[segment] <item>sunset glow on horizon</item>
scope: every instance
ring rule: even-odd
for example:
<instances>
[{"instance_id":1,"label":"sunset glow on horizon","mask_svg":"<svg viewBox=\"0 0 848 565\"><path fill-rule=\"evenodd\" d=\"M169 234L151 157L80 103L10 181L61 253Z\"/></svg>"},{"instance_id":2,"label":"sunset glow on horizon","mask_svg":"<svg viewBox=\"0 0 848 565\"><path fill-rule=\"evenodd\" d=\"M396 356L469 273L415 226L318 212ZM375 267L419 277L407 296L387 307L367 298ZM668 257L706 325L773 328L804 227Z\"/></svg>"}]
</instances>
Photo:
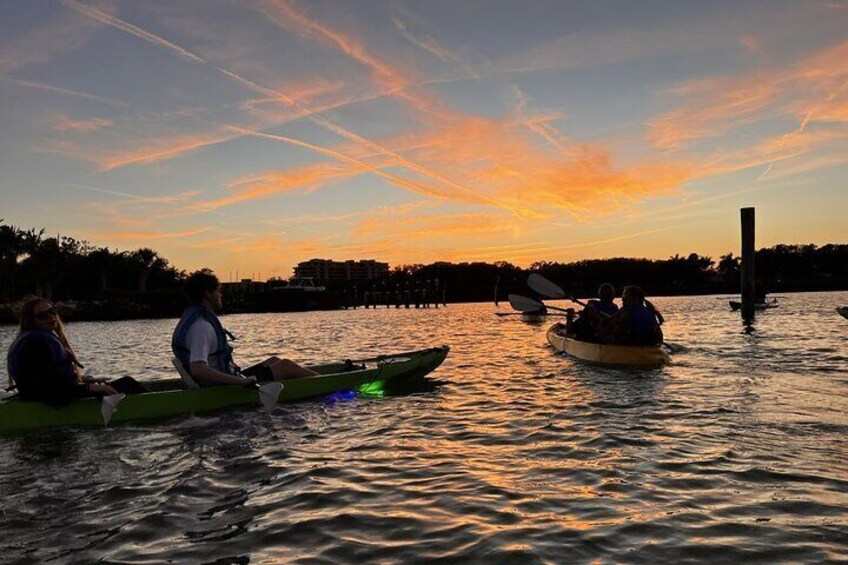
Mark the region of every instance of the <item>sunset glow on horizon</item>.
<instances>
[{"instance_id":1,"label":"sunset glow on horizon","mask_svg":"<svg viewBox=\"0 0 848 565\"><path fill-rule=\"evenodd\" d=\"M518 264L620 256L658 258L694 252L714 257L739 250L739 207L757 207L757 244L848 242L845 215L848 194L848 0L801 2L532 2L197 0L131 2L127 0L1 1L0 78L0 219L26 229L35 227L115 249L153 248L181 269L213 268L225 279L232 274L290 277L294 264L310 259L374 259L394 265L440 261L508 261Z\"/></svg>"}]
</instances>

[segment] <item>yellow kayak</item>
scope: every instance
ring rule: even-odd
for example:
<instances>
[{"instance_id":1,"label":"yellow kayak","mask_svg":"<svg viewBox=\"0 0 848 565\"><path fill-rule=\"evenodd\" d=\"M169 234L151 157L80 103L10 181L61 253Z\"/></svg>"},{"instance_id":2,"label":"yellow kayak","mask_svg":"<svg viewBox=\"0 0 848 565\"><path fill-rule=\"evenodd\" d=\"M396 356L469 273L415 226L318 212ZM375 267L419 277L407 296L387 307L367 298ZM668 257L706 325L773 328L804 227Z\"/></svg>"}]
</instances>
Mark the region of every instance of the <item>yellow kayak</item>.
<instances>
[{"instance_id":1,"label":"yellow kayak","mask_svg":"<svg viewBox=\"0 0 848 565\"><path fill-rule=\"evenodd\" d=\"M670 358L661 345L639 346L614 345L579 341L567 335L565 329L565 324L553 324L547 332L547 339L557 352L565 353L584 362L601 365L640 368L656 368L670 362Z\"/></svg>"}]
</instances>

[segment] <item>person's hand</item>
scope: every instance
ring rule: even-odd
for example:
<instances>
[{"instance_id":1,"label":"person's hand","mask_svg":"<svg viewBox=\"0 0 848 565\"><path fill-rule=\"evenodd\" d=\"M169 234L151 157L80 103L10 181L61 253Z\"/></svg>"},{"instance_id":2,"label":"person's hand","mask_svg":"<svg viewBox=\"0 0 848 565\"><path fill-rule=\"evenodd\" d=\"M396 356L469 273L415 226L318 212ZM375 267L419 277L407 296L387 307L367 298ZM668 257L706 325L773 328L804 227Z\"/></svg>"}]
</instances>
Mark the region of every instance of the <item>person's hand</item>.
<instances>
[{"instance_id":1,"label":"person's hand","mask_svg":"<svg viewBox=\"0 0 848 565\"><path fill-rule=\"evenodd\" d=\"M90 374L84 374L81 380L85 383L107 383L109 379L101 377L99 378L94 376Z\"/></svg>"},{"instance_id":2,"label":"person's hand","mask_svg":"<svg viewBox=\"0 0 848 565\"><path fill-rule=\"evenodd\" d=\"M254 388L258 386L258 382L256 377L246 377L244 380L244 386L247 388Z\"/></svg>"},{"instance_id":3,"label":"person's hand","mask_svg":"<svg viewBox=\"0 0 848 565\"><path fill-rule=\"evenodd\" d=\"M118 394L118 391L111 386L107 384L101 383L89 383L88 388L89 392L101 394L108 395Z\"/></svg>"}]
</instances>

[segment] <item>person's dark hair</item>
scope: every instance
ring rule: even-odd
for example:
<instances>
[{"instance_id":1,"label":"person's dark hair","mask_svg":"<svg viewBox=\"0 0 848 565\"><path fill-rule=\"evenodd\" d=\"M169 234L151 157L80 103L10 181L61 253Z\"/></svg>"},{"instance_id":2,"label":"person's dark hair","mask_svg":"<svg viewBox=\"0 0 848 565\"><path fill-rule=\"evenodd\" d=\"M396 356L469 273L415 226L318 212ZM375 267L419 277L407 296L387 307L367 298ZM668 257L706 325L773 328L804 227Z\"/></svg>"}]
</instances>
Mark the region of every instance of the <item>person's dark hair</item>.
<instances>
[{"instance_id":1,"label":"person's dark hair","mask_svg":"<svg viewBox=\"0 0 848 565\"><path fill-rule=\"evenodd\" d=\"M608 283L604 283L599 286L598 292L598 297L603 301L608 302L612 302L615 297L615 291L614 286Z\"/></svg>"},{"instance_id":2,"label":"person's dark hair","mask_svg":"<svg viewBox=\"0 0 848 565\"><path fill-rule=\"evenodd\" d=\"M186 280L184 287L184 291L190 303L194 305L202 304L206 291L213 291L220 285L219 280L210 269L202 269L191 274Z\"/></svg>"},{"instance_id":3,"label":"person's dark hair","mask_svg":"<svg viewBox=\"0 0 848 565\"><path fill-rule=\"evenodd\" d=\"M39 297L34 297L25 302L21 309L20 316L20 331L23 332L39 328L36 323L34 312L37 305L44 303L48 304L52 307L53 305L51 301L45 298Z\"/></svg>"},{"instance_id":4,"label":"person's dark hair","mask_svg":"<svg viewBox=\"0 0 848 565\"><path fill-rule=\"evenodd\" d=\"M625 287L625 291L627 291L629 295L638 300L640 304L644 303L645 297L645 293L640 287L635 285Z\"/></svg>"}]
</instances>

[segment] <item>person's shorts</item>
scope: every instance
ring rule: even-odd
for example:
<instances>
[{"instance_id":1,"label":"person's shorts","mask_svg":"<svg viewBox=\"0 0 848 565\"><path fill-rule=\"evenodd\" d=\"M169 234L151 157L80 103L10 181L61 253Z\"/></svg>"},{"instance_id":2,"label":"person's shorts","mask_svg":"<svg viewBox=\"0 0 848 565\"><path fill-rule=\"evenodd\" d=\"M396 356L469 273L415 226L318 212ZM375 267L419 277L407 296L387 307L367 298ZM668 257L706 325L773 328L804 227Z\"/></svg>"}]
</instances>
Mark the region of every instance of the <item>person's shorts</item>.
<instances>
[{"instance_id":1,"label":"person's shorts","mask_svg":"<svg viewBox=\"0 0 848 565\"><path fill-rule=\"evenodd\" d=\"M241 371L242 375L250 377L256 377L257 381L262 382L274 381L274 376L270 367L262 364L256 364Z\"/></svg>"}]
</instances>

